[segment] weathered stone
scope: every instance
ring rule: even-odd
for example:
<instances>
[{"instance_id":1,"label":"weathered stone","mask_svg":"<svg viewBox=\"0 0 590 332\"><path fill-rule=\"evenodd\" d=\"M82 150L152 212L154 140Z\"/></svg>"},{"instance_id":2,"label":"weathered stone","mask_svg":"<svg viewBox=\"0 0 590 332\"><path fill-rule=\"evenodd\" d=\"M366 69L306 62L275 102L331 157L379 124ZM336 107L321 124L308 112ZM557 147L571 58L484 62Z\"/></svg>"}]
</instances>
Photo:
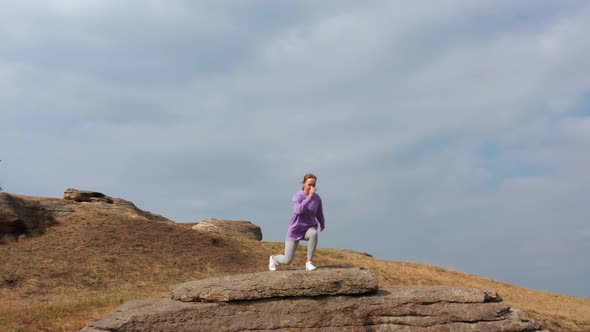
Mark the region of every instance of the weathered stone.
<instances>
[{"instance_id":1,"label":"weathered stone","mask_svg":"<svg viewBox=\"0 0 590 332\"><path fill-rule=\"evenodd\" d=\"M226 234L224 235L243 237L260 241L262 240L262 232L260 227L248 221L236 220L222 220L214 218L210 218L200 222L191 228L195 230L213 234Z\"/></svg>"},{"instance_id":2,"label":"weathered stone","mask_svg":"<svg viewBox=\"0 0 590 332\"><path fill-rule=\"evenodd\" d=\"M46 211L50 213L53 216L57 218L75 212L70 206L71 203L60 199L52 199L48 200L39 201L40 206Z\"/></svg>"},{"instance_id":3,"label":"weathered stone","mask_svg":"<svg viewBox=\"0 0 590 332\"><path fill-rule=\"evenodd\" d=\"M85 205L91 208L110 210L114 215L121 214L133 218L144 218L154 221L174 222L163 216L139 209L132 203L122 199L110 197L100 193L68 189L64 195L67 199L31 197L0 192L0 244L18 240L21 235L29 237L44 234L48 226L57 224L61 217L74 213Z\"/></svg>"},{"instance_id":4,"label":"weathered stone","mask_svg":"<svg viewBox=\"0 0 590 332\"><path fill-rule=\"evenodd\" d=\"M103 202L93 203L93 207L108 210L119 213L124 213L131 217L142 217L154 221L158 221L173 222L159 214L151 213L151 212L139 209L135 204L129 201L123 199L110 197L112 203L101 203Z\"/></svg>"},{"instance_id":5,"label":"weathered stone","mask_svg":"<svg viewBox=\"0 0 590 332\"><path fill-rule=\"evenodd\" d=\"M64 199L68 200L72 200L78 202L102 202L112 204L113 202L112 198L101 193L92 191L74 189L72 188L67 188L64 193Z\"/></svg>"},{"instance_id":6,"label":"weathered stone","mask_svg":"<svg viewBox=\"0 0 590 332\"><path fill-rule=\"evenodd\" d=\"M31 201L6 193L0 193L0 243L8 241L14 241L18 239L20 235L32 236L42 234L48 226L58 223L52 212L47 210L38 201Z\"/></svg>"},{"instance_id":7,"label":"weathered stone","mask_svg":"<svg viewBox=\"0 0 590 332\"><path fill-rule=\"evenodd\" d=\"M118 198L114 198L98 192L74 189L70 188L64 191L64 200L79 202L86 204L91 203L93 207L127 214L128 216L135 217L142 217L154 221L161 221L172 222L172 221L160 215L139 209L132 202Z\"/></svg>"},{"instance_id":8,"label":"weathered stone","mask_svg":"<svg viewBox=\"0 0 590 332\"><path fill-rule=\"evenodd\" d=\"M356 268L321 268L312 272L303 270L292 270L254 273L211 278L179 284L171 287L172 299L188 302L193 301L228 301L251 300L270 298L334 295L341 294L356 294L373 293L378 290L378 277L368 270Z\"/></svg>"},{"instance_id":9,"label":"weathered stone","mask_svg":"<svg viewBox=\"0 0 590 332\"><path fill-rule=\"evenodd\" d=\"M129 302L107 317L92 324L81 331L88 332L121 331L307 331L394 331L417 332L461 332L465 331L498 332L541 331L541 325L520 311L509 307L493 291L439 286L401 286L385 288L372 295L346 295L311 297L277 298L262 300L214 303L176 301L171 299L145 300Z\"/></svg>"}]
</instances>

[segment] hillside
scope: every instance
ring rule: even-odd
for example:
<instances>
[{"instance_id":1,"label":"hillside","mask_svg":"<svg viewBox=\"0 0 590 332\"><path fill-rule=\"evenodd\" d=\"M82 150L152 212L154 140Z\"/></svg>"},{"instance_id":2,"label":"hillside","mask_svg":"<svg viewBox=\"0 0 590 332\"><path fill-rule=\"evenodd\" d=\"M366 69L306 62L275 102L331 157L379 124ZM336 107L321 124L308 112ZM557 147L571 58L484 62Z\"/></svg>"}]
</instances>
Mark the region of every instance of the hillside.
<instances>
[{"instance_id":1,"label":"hillside","mask_svg":"<svg viewBox=\"0 0 590 332\"><path fill-rule=\"evenodd\" d=\"M282 250L283 243L258 241L217 234L209 234L192 230L192 224L176 223L160 216L138 211L123 201L115 208L104 203L82 203L54 198L45 198L9 195L34 206L38 202L44 202L41 206L61 206L61 212L53 215L55 220L39 232L20 236L17 241L9 241L0 245L0 326L7 331L76 331L113 310L128 300L168 296L170 285L211 276L266 271L269 254ZM380 285L451 285L494 289L512 306L523 310L542 322L551 331L590 331L590 299L562 295L520 287L482 277L419 263L388 261L349 251L323 248L318 250L316 260L319 266L335 265L367 268L378 274ZM292 268L299 268L305 262L305 250L300 249ZM0 208L0 224L5 219Z\"/></svg>"}]
</instances>

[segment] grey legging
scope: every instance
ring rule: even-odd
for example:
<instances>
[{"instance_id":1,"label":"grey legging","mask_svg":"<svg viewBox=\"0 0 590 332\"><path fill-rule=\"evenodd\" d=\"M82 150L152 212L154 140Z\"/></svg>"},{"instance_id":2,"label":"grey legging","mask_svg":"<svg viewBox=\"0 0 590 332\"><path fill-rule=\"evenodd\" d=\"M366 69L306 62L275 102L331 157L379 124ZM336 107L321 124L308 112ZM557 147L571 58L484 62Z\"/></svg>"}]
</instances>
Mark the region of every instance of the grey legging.
<instances>
[{"instance_id":1,"label":"grey legging","mask_svg":"<svg viewBox=\"0 0 590 332\"><path fill-rule=\"evenodd\" d=\"M286 240L285 245L285 255L274 255L274 260L280 264L290 264L294 258L297 247L299 243L299 240L295 241L291 240ZM313 257L317 246L318 234L317 229L312 227L308 229L303 239L309 241L307 249L307 257L310 261Z\"/></svg>"}]
</instances>

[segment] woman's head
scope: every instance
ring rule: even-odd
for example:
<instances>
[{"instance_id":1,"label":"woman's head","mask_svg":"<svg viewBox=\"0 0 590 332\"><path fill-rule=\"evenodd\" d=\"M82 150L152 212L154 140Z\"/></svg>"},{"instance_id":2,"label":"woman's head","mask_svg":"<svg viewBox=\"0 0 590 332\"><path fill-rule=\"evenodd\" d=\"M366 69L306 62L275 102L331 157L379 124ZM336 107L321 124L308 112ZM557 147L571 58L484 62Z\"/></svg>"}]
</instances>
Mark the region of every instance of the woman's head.
<instances>
[{"instance_id":1,"label":"woman's head","mask_svg":"<svg viewBox=\"0 0 590 332\"><path fill-rule=\"evenodd\" d=\"M317 179L316 175L312 174L313 173L309 173L305 175L302 182L302 189L307 193L309 192L309 188L317 186L316 185Z\"/></svg>"}]
</instances>

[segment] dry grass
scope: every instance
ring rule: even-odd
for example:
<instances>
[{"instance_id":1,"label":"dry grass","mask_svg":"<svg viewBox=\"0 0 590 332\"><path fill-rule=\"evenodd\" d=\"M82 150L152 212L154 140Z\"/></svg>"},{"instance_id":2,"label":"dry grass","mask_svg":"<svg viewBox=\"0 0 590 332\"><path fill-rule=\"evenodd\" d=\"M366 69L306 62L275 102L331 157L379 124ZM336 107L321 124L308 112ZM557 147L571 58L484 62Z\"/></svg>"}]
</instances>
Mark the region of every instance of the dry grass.
<instances>
[{"instance_id":1,"label":"dry grass","mask_svg":"<svg viewBox=\"0 0 590 332\"><path fill-rule=\"evenodd\" d=\"M187 225L151 221L137 216L116 214L87 205L79 205L76 213L61 219L59 224L50 228L43 236L21 240L0 246L0 325L4 331L77 331L89 323L104 316L125 302L136 299L167 297L169 285L212 276L265 271L269 254L282 252L283 243L262 242L219 236L213 237L190 230ZM333 265L366 267L379 275L381 285L454 285L494 289L512 306L522 309L541 321L552 331L590 331L590 299L556 294L520 287L481 277L426 264L387 261L352 252L333 249L319 249L315 261L321 266ZM294 263L286 268L302 268L305 261L305 246L298 250Z\"/></svg>"},{"instance_id":2,"label":"dry grass","mask_svg":"<svg viewBox=\"0 0 590 332\"><path fill-rule=\"evenodd\" d=\"M321 252L326 256L351 266L365 267L379 274L380 280L380 285L438 285L461 286L494 290L500 294L504 301L516 308L522 309L543 323L545 327L552 331L590 331L590 299L558 294L517 286L483 277L442 268L437 266L425 264L387 261L368 257L361 254L346 253L333 249L322 249Z\"/></svg>"}]
</instances>

